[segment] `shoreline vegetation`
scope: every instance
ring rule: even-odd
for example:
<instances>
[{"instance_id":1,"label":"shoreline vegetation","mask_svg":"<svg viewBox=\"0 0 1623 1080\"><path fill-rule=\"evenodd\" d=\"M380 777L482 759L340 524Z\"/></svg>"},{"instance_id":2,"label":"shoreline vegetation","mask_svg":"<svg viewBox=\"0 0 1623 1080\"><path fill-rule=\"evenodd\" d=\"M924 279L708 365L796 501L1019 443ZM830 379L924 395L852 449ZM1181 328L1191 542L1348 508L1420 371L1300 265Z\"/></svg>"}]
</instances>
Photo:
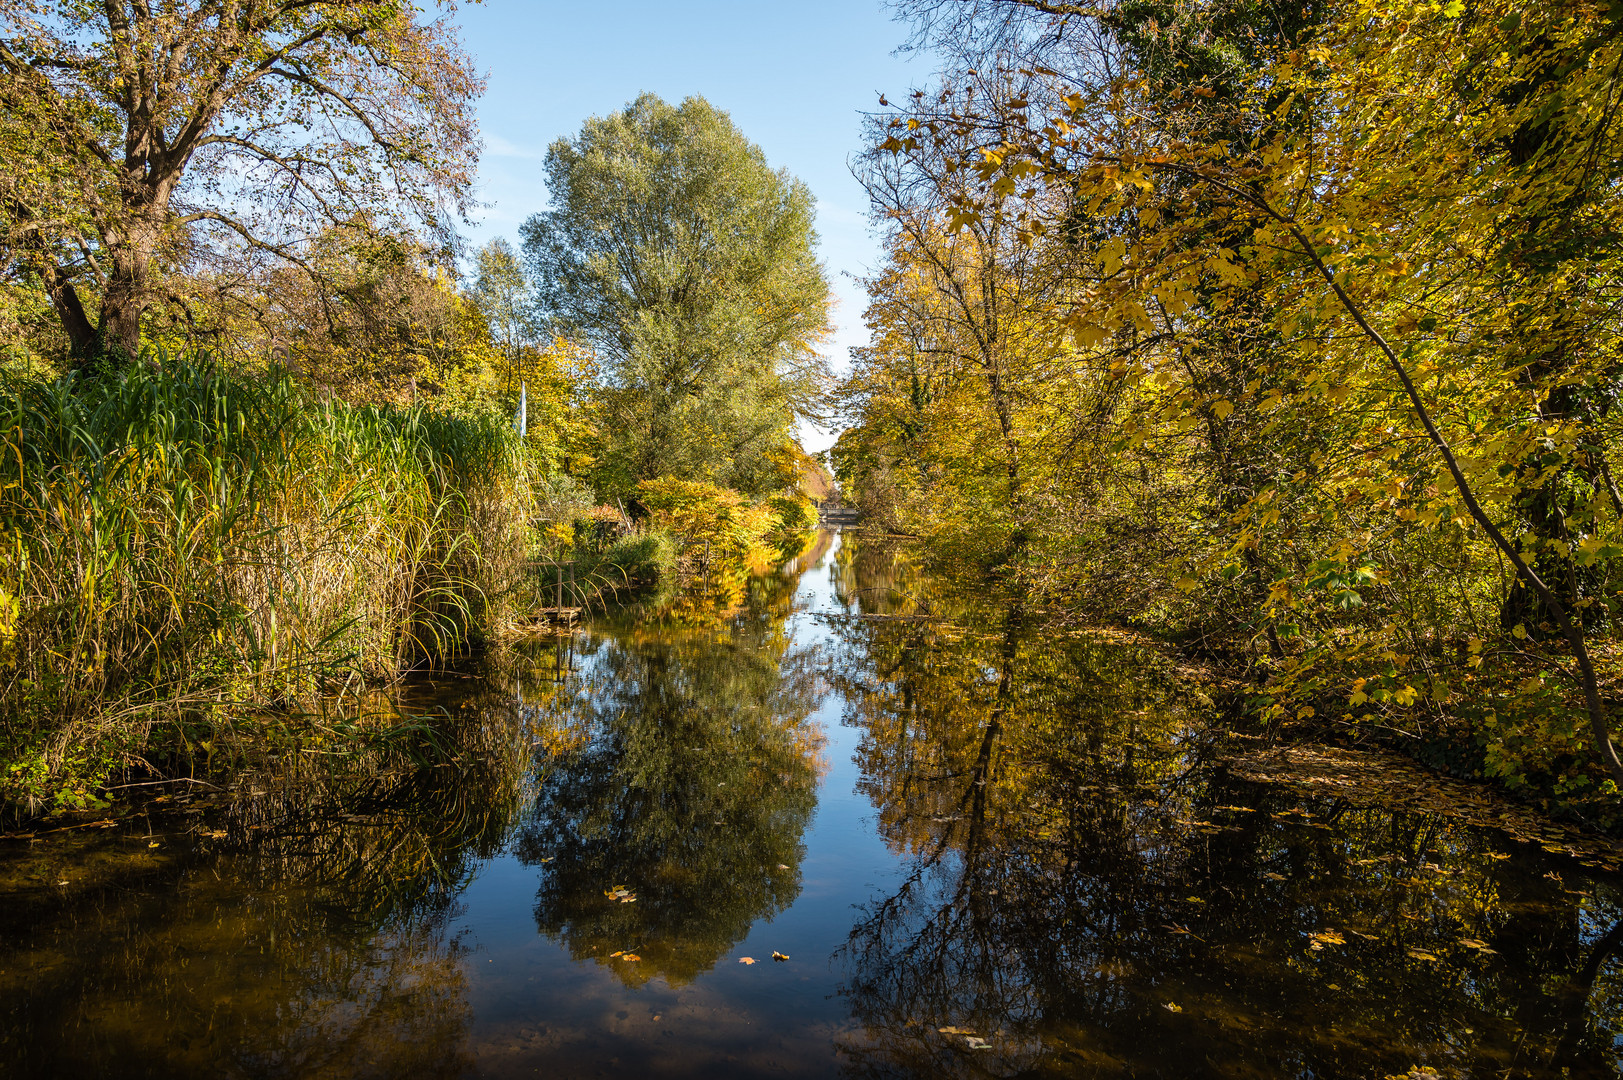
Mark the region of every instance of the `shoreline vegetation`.
<instances>
[{"instance_id":1,"label":"shoreline vegetation","mask_svg":"<svg viewBox=\"0 0 1623 1080\"><path fill-rule=\"evenodd\" d=\"M937 65L926 86L877 101L852 164L883 252L866 286L868 340L838 380L827 362L832 300L811 193L705 99L642 96L549 145L543 166L551 202L475 252L462 251L453 217L473 209L480 80L451 19L377 2L282 7L227 34L43 0L0 14L0 152L37 167L0 174L0 803L29 813L94 805L115 773L219 759L252 731L333 724L291 718L511 634L570 564L571 605L636 588L646 615L703 623L733 609L750 572L810 526L806 495L834 484L873 528L917 538L919 558L982 589L1006 589L1026 617L1133 627L1224 668L1237 702L1214 722L1239 734L1392 746L1436 769L1499 787L1549 812L1623 829L1623 762L1613 746L1623 691L1623 495L1609 463L1622 452L1623 126L1616 121L1623 16L1593 4L1408 0L1301 6L896 0L894 12ZM221 74L217 86L140 66L161 53ZM806 422L842 431L816 459L794 439Z\"/></svg>"},{"instance_id":2,"label":"shoreline vegetation","mask_svg":"<svg viewBox=\"0 0 1623 1080\"><path fill-rule=\"evenodd\" d=\"M714 485L667 481L644 485L651 515L595 552L558 539L597 529L580 502L547 502L559 484L502 414L326 401L285 373L233 374L198 358L130 366L114 376L9 381L0 387L0 709L7 719L0 733L0 800L19 813L96 808L111 780L128 775L166 776L225 767L249 745L330 748L381 734L344 718L403 672L444 663L514 633L523 610L550 602L550 582L531 565L566 560L598 592L669 589L682 549L706 542L725 565L759 563L816 521L808 499L782 495L758 503Z\"/></svg>"}]
</instances>

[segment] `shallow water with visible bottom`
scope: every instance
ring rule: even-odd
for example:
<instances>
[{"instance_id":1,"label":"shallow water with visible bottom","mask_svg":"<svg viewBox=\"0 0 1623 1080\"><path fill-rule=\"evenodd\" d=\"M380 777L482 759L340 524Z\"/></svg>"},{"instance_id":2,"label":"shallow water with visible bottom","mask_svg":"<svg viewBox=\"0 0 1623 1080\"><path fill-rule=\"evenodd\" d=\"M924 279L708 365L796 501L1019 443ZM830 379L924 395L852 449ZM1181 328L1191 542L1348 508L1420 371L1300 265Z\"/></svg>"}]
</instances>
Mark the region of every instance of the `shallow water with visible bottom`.
<instances>
[{"instance_id":1,"label":"shallow water with visible bottom","mask_svg":"<svg viewBox=\"0 0 1623 1080\"><path fill-rule=\"evenodd\" d=\"M476 671L411 684L401 708L439 714L454 738L439 762L379 773L263 776L228 797L173 796L116 825L0 841L0 1075L24 1077L1382 1077L1427 1068L1440 1077L1617 1076L1623 1056L1623 908L1615 879L1444 815L1393 811L1239 779L1223 765L1203 727L1212 707L1202 685L1122 634L1060 631L991 596L956 595L914 568L906 552L824 534L815 548L718 609L695 604L597 622L570 638L533 640Z\"/></svg>"}]
</instances>

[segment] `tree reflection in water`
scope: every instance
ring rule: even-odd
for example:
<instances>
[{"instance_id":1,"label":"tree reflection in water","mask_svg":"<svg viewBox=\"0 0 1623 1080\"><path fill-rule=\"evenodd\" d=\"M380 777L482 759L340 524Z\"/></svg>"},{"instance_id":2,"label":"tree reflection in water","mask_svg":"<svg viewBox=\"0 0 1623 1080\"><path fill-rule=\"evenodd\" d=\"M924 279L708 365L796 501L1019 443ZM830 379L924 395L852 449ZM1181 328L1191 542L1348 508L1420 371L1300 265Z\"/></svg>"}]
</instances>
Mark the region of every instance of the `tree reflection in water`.
<instances>
[{"instance_id":1,"label":"tree reflection in water","mask_svg":"<svg viewBox=\"0 0 1623 1080\"><path fill-rule=\"evenodd\" d=\"M1432 816L1363 809L1230 780L1211 762L1194 718L1206 704L1180 690L1157 653L1108 636L1040 633L1013 603L982 633L929 622L839 620L834 682L848 700L845 722L860 730L860 789L874 802L883 839L907 862L902 884L866 906L842 951L843 992L863 1032L841 1045L848 1075L1383 1076L1425 1063L1446 1075L1615 1076L1623 1016L1618 899L1608 885L1575 903L1546 861L1522 851L1509 859L1494 838ZM955 604L917 575L865 580L859 551L845 563L847 593L877 588L942 610Z\"/></svg>"},{"instance_id":2,"label":"tree reflection in water","mask_svg":"<svg viewBox=\"0 0 1623 1080\"><path fill-rule=\"evenodd\" d=\"M551 756L539 765L535 806L516 839L519 860L543 868L534 912L541 931L565 942L573 956L610 962L629 985L660 975L676 986L692 980L745 937L754 921L778 914L798 896L803 834L815 806L820 736L808 719L817 702L816 650L791 644L784 630L795 580L787 576L752 580L747 601L728 618L724 634L684 618L627 625L580 648L580 674L551 696L541 712ZM604 893L624 886L636 899L625 903ZM609 958L623 949L641 957L635 964Z\"/></svg>"}]
</instances>

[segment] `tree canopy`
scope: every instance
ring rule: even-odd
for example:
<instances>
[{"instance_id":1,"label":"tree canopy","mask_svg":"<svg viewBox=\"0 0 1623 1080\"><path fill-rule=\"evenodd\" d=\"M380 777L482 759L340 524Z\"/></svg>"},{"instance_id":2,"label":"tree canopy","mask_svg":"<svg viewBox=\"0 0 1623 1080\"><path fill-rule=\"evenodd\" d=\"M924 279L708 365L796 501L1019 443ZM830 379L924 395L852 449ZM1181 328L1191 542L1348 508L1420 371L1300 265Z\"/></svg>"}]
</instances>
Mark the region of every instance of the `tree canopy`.
<instances>
[{"instance_id":1,"label":"tree canopy","mask_svg":"<svg viewBox=\"0 0 1623 1080\"><path fill-rule=\"evenodd\" d=\"M1252 703L1273 724L1322 718L1413 739L1442 729L1476 769L1562 793L1623 783L1605 692L1620 601L1623 501L1608 461L1618 453L1617 182L1623 171L1617 78L1623 47L1616 11L1591 4L1353 0L1304 4L919 0L902 5L922 44L947 58L939 84L880 110L860 168L891 238L891 261L871 282L873 340L843 390L852 425L840 444L840 473L862 500L903 528L992 535L991 561L1069 605L1178 625L1250 658L1263 691ZM980 337L995 317L1021 326L988 366ZM970 498L1003 470L1021 478L1008 499Z\"/></svg>"},{"instance_id":2,"label":"tree canopy","mask_svg":"<svg viewBox=\"0 0 1623 1080\"><path fill-rule=\"evenodd\" d=\"M137 355L143 314L154 305L174 306L186 318L194 296L171 277L188 268L240 289L267 268L292 266L320 276L310 248L325 230L401 235L426 229L443 244L451 242L453 217L467 209L479 147L472 103L483 85L445 16L424 20L416 8L384 0L170 0L157 4L118 0L18 0L0 9L0 155L15 165L0 173L0 244L18 272L37 278L52 303L76 357Z\"/></svg>"},{"instance_id":3,"label":"tree canopy","mask_svg":"<svg viewBox=\"0 0 1623 1080\"><path fill-rule=\"evenodd\" d=\"M829 283L815 255L814 200L804 183L769 167L761 150L747 140L726 115L696 96L675 107L647 93L616 114L589 119L575 138L554 142L545 161L554 208L531 217L522 227L523 249L538 287L539 307L563 329L591 343L601 361L613 442L605 455L612 485L628 491L634 482L672 474L709 479L758 495L777 481L764 456L790 439L794 420L813 411L825 368L818 349L829 324Z\"/></svg>"}]
</instances>

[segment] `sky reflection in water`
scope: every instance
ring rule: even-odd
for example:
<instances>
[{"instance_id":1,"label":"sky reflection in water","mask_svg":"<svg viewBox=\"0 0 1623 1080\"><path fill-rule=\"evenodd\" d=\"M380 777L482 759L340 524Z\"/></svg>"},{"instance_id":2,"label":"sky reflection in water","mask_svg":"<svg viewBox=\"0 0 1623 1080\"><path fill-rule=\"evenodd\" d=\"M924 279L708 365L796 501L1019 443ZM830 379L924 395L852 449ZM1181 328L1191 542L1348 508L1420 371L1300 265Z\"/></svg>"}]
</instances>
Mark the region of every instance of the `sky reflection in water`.
<instances>
[{"instance_id":1,"label":"sky reflection in water","mask_svg":"<svg viewBox=\"0 0 1623 1080\"><path fill-rule=\"evenodd\" d=\"M680 603L654 619L608 621L570 643L533 642L479 676L416 686L408 707L445 706L453 717L455 765L279 784L201 812L159 811L146 826L0 846L0 1075L28 1076L1075 1076L1370 1077L1428 1064L1442 1075L1616 1076L1623 1014L1617 886L1527 847L1429 815L1394 815L1243 783L1214 766L1201 722L1210 704L1155 654L1114 635L1056 633L1014 605L953 591L915 571L903 551L824 543L782 574L752 581L724 614Z\"/></svg>"}]
</instances>

